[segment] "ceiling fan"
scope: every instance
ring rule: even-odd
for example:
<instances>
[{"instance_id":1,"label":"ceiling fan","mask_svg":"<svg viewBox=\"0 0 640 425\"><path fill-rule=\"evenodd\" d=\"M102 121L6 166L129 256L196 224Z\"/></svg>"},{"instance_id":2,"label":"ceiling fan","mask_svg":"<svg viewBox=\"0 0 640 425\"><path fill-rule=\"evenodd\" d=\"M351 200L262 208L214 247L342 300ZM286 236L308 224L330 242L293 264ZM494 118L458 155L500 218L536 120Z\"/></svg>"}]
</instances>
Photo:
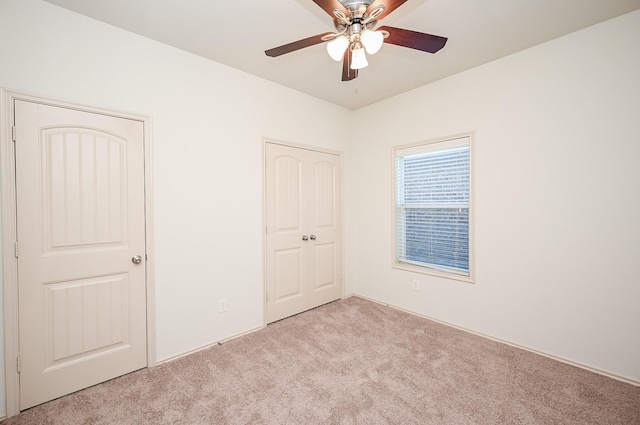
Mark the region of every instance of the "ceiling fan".
<instances>
[{"instance_id":1,"label":"ceiling fan","mask_svg":"<svg viewBox=\"0 0 640 425\"><path fill-rule=\"evenodd\" d=\"M380 20L406 2L408 0L312 0L334 19L334 26L337 32L320 34L270 49L265 51L266 56L275 57L324 42L328 42L327 50L332 59L338 61L343 60L342 75L342 81L349 81L358 77L358 70L368 66L365 51L369 54L375 54L381 47L384 42L431 53L435 53L446 45L447 38L404 29L387 26L375 27Z\"/></svg>"}]
</instances>

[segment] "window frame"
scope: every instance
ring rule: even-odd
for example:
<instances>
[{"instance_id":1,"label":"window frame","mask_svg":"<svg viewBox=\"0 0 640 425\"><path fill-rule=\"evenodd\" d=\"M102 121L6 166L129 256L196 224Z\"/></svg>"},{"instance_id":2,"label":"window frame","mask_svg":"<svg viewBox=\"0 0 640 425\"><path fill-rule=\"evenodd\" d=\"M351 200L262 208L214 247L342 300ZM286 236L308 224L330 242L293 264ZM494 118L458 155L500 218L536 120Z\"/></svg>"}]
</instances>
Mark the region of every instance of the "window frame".
<instances>
[{"instance_id":1,"label":"window frame","mask_svg":"<svg viewBox=\"0 0 640 425\"><path fill-rule=\"evenodd\" d=\"M392 186L392 247L391 251L392 261L392 268L471 283L475 283L475 269L474 265L475 253L475 244L474 229L475 225L474 214L474 202L475 196L474 183L475 179L474 174L474 140L473 133L469 132L420 142L392 147L391 156ZM469 259L469 270L468 275L455 270L447 271L445 267L432 267L419 263L414 263L409 260L398 261L398 230L400 226L398 222L398 200L396 166L396 157L438 151L468 144L469 149Z\"/></svg>"}]
</instances>

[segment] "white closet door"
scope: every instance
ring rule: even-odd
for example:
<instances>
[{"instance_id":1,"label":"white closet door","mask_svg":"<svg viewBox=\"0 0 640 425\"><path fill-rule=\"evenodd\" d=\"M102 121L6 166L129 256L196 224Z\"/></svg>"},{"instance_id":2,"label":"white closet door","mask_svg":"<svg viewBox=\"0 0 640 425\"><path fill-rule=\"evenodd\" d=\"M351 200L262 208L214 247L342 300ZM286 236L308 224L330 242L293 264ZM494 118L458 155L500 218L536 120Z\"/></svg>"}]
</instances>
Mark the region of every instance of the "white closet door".
<instances>
[{"instance_id":1,"label":"white closet door","mask_svg":"<svg viewBox=\"0 0 640 425\"><path fill-rule=\"evenodd\" d=\"M266 252L267 318L268 323L296 314L340 298L342 293L341 238L341 163L338 155L270 143L266 143L266 203L267 233Z\"/></svg>"}]
</instances>

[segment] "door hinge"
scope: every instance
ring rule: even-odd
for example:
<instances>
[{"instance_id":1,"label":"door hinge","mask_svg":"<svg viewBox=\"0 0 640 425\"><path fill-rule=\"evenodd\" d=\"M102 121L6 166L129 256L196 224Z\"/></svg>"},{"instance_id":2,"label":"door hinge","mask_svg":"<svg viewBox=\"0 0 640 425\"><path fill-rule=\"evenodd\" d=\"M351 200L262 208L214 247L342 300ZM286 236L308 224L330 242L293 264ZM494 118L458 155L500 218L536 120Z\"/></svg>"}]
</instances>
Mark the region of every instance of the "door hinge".
<instances>
[{"instance_id":1,"label":"door hinge","mask_svg":"<svg viewBox=\"0 0 640 425\"><path fill-rule=\"evenodd\" d=\"M21 357L19 354L17 357L17 372L20 373L21 371Z\"/></svg>"},{"instance_id":2,"label":"door hinge","mask_svg":"<svg viewBox=\"0 0 640 425\"><path fill-rule=\"evenodd\" d=\"M14 250L15 258L18 258L19 257L18 242L15 242L14 246Z\"/></svg>"},{"instance_id":3,"label":"door hinge","mask_svg":"<svg viewBox=\"0 0 640 425\"><path fill-rule=\"evenodd\" d=\"M12 126L12 141L15 142L16 140L16 127L14 126Z\"/></svg>"}]
</instances>

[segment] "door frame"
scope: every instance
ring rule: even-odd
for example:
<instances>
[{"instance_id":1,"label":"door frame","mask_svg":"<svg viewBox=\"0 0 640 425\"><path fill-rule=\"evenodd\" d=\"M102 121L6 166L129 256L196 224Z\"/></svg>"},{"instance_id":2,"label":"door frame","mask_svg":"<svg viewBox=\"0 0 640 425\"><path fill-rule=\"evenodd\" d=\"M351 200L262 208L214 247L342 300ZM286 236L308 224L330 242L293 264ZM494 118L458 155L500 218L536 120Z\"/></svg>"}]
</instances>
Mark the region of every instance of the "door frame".
<instances>
[{"instance_id":1,"label":"door frame","mask_svg":"<svg viewBox=\"0 0 640 425\"><path fill-rule=\"evenodd\" d=\"M341 291L340 299L345 299L345 263L344 259L345 255L344 232L344 159L343 152L335 150L300 144L282 141L274 138L262 137L262 178L263 182L262 187L262 205L263 219L261 234L262 232L263 253L263 327L267 327L267 253L267 201L266 197L267 191L267 165L266 152L267 144L274 144L292 148L301 149L339 156L340 161L341 171L340 187L341 191L340 206L341 229L340 230L340 269L341 277L340 279Z\"/></svg>"},{"instance_id":2,"label":"door frame","mask_svg":"<svg viewBox=\"0 0 640 425\"><path fill-rule=\"evenodd\" d=\"M139 121L143 123L145 217L146 271L147 367L156 366L155 265L153 191L151 117L125 112L104 109L16 91L6 90L0 87L0 173L1 208L0 212L2 241L2 274L4 305L3 317L4 341L4 362L7 418L17 415L20 411L19 402L20 386L17 360L19 352L18 303L18 278L17 271L18 263L15 254L15 245L17 241L15 158L12 130L14 121L14 111L13 104L15 100L23 100L43 104Z\"/></svg>"}]
</instances>

